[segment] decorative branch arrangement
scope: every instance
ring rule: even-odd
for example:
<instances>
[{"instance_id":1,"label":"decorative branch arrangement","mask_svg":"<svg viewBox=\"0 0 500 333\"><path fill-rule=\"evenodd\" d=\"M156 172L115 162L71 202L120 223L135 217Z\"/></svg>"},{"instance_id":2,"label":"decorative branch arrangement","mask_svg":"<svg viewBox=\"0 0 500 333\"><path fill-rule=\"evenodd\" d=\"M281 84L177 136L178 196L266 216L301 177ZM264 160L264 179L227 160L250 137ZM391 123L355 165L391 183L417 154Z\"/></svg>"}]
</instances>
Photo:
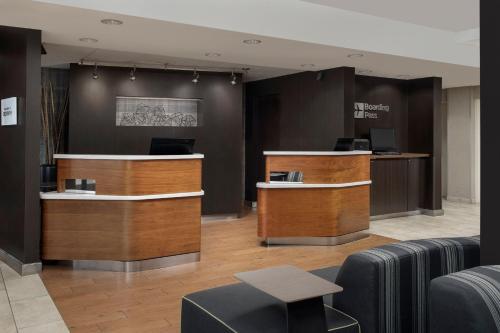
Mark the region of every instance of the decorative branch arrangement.
<instances>
[{"instance_id":1,"label":"decorative branch arrangement","mask_svg":"<svg viewBox=\"0 0 500 333\"><path fill-rule=\"evenodd\" d=\"M54 95L53 86L50 80L47 80L42 86L41 124L43 143L44 141L45 157L43 164L50 165L54 164L54 154L60 153L63 149L65 125L69 107L69 90L66 89L62 98L63 102L61 106L57 106Z\"/></svg>"}]
</instances>

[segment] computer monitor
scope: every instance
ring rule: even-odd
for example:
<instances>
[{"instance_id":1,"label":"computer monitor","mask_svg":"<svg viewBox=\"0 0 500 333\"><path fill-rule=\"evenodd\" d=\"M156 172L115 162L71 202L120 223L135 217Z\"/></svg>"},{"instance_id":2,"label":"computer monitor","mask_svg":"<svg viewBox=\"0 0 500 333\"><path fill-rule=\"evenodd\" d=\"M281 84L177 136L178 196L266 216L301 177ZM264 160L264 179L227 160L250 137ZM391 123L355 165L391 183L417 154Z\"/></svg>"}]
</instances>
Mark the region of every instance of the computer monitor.
<instances>
[{"instance_id":1,"label":"computer monitor","mask_svg":"<svg viewBox=\"0 0 500 333\"><path fill-rule=\"evenodd\" d=\"M377 152L397 152L396 138L395 133L395 128L370 128L370 136L372 151Z\"/></svg>"},{"instance_id":2,"label":"computer monitor","mask_svg":"<svg viewBox=\"0 0 500 333\"><path fill-rule=\"evenodd\" d=\"M151 142L150 151L150 155L182 155L193 154L193 150L195 139L183 139L161 138L153 138Z\"/></svg>"}]
</instances>

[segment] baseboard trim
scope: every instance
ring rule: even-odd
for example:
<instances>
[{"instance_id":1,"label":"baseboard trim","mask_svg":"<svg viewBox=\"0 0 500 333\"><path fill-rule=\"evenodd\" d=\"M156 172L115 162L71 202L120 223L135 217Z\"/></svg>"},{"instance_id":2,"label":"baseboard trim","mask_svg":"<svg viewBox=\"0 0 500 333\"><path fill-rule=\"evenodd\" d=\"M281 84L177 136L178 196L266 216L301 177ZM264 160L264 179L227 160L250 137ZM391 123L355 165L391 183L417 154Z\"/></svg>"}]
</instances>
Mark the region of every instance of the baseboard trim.
<instances>
[{"instance_id":1,"label":"baseboard trim","mask_svg":"<svg viewBox=\"0 0 500 333\"><path fill-rule=\"evenodd\" d=\"M218 214L216 215L205 215L201 217L201 223L203 224L213 222L223 221L239 219L237 218L241 217L237 214Z\"/></svg>"},{"instance_id":2,"label":"baseboard trim","mask_svg":"<svg viewBox=\"0 0 500 333\"><path fill-rule=\"evenodd\" d=\"M442 209L436 210L422 209L418 209L418 210L403 212L394 213L379 215L369 217L371 221L375 221L384 219L388 219L401 217L405 217L418 215L437 216L443 216L444 214L444 210Z\"/></svg>"},{"instance_id":3,"label":"baseboard trim","mask_svg":"<svg viewBox=\"0 0 500 333\"><path fill-rule=\"evenodd\" d=\"M423 214L422 210L413 210L415 211L410 211L394 213L385 214L373 216L370 217L370 220L373 221L385 219L389 219L394 218L412 216L417 215L421 215Z\"/></svg>"},{"instance_id":4,"label":"baseboard trim","mask_svg":"<svg viewBox=\"0 0 500 333\"><path fill-rule=\"evenodd\" d=\"M26 264L21 261L0 248L0 260L2 261L19 274L19 275L24 276L36 274L40 273L42 270L42 263L38 262Z\"/></svg>"},{"instance_id":5,"label":"baseboard trim","mask_svg":"<svg viewBox=\"0 0 500 333\"><path fill-rule=\"evenodd\" d=\"M184 264L197 262L200 261L200 252L199 252L149 259L130 261L97 260L52 260L44 262L49 265L69 266L76 270L93 270L100 271L123 272L129 273L132 272L138 272L163 268L175 266Z\"/></svg>"},{"instance_id":6,"label":"baseboard trim","mask_svg":"<svg viewBox=\"0 0 500 333\"><path fill-rule=\"evenodd\" d=\"M451 202L466 203L474 203L472 199L468 198L460 197L448 196L444 199Z\"/></svg>"},{"instance_id":7,"label":"baseboard trim","mask_svg":"<svg viewBox=\"0 0 500 333\"><path fill-rule=\"evenodd\" d=\"M332 246L339 245L351 242L365 238L371 234L366 230L360 231L348 234L331 237L269 237L261 239L267 246L274 245L297 245L320 246Z\"/></svg>"},{"instance_id":8,"label":"baseboard trim","mask_svg":"<svg viewBox=\"0 0 500 333\"><path fill-rule=\"evenodd\" d=\"M442 216L444 215L444 211L443 209L433 210L423 209L421 210L423 215L432 216Z\"/></svg>"}]
</instances>

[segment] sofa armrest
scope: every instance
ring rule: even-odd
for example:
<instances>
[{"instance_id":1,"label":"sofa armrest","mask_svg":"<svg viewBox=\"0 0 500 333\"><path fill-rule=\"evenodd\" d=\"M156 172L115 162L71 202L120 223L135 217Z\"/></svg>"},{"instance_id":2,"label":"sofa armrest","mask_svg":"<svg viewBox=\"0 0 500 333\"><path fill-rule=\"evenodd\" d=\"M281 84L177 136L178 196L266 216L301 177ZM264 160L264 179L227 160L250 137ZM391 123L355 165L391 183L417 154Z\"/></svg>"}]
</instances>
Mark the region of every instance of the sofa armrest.
<instances>
[{"instance_id":1,"label":"sofa armrest","mask_svg":"<svg viewBox=\"0 0 500 333\"><path fill-rule=\"evenodd\" d=\"M436 333L495 333L500 331L500 267L483 266L440 277L432 280L430 288L430 333Z\"/></svg>"}]
</instances>

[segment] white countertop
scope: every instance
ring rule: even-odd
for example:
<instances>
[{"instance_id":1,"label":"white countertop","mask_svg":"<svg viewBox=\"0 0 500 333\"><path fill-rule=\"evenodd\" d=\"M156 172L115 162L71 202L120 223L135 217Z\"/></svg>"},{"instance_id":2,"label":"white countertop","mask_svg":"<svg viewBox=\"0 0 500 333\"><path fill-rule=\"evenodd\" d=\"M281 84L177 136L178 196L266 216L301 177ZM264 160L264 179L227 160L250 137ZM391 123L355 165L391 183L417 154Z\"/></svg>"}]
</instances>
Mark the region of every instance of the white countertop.
<instances>
[{"instance_id":1,"label":"white countertop","mask_svg":"<svg viewBox=\"0 0 500 333\"><path fill-rule=\"evenodd\" d=\"M201 154L173 155L111 155L89 154L54 154L54 159L73 159L96 160L158 160L169 160L192 159L203 159L205 155Z\"/></svg>"},{"instance_id":2,"label":"white countertop","mask_svg":"<svg viewBox=\"0 0 500 333\"><path fill-rule=\"evenodd\" d=\"M297 188L301 189L308 188L341 188L359 186L365 185L369 185L373 182L370 180L368 181L363 181L346 183L328 184L313 184L295 183L291 182L287 183L283 182L277 183L269 183L261 182L257 183L257 188L272 189L290 189Z\"/></svg>"},{"instance_id":3,"label":"white countertop","mask_svg":"<svg viewBox=\"0 0 500 333\"><path fill-rule=\"evenodd\" d=\"M195 197L204 195L204 191L197 192L185 192L165 194L145 195L131 196L109 195L104 195L86 194L51 192L44 193L40 193L40 198L43 200L83 200L106 201L141 201L148 200L165 199L176 198Z\"/></svg>"},{"instance_id":4,"label":"white countertop","mask_svg":"<svg viewBox=\"0 0 500 333\"><path fill-rule=\"evenodd\" d=\"M361 155L370 155L373 153L370 151L265 151L262 153L266 156L289 156L293 155L298 156L338 156Z\"/></svg>"}]
</instances>

